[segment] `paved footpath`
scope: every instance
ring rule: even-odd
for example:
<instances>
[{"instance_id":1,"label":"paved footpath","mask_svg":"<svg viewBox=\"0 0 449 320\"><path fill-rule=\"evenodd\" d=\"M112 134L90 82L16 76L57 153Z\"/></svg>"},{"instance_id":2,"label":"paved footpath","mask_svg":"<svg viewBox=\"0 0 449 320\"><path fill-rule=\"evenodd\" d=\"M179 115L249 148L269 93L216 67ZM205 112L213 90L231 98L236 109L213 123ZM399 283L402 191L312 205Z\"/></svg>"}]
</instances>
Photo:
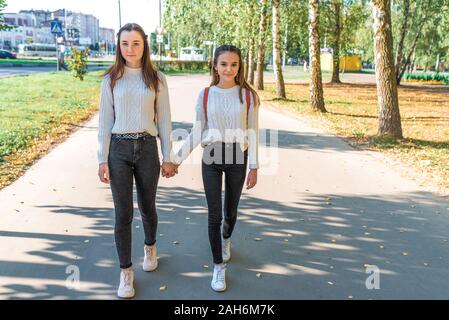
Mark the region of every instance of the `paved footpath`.
<instances>
[{"instance_id":1,"label":"paved footpath","mask_svg":"<svg viewBox=\"0 0 449 320\"><path fill-rule=\"evenodd\" d=\"M133 260L135 265L136 299L386 299L449 299L449 203L403 176L399 167L388 165L383 156L372 152L356 150L340 139L313 128L300 119L278 113L264 106L260 114L260 125L263 137L278 132L278 147L260 149L261 166L258 185L252 190L245 190L241 202L239 219L233 237L233 254L227 273L228 290L223 293L213 292L210 287L212 264L207 234L207 214L202 186L200 165L201 147L180 168L180 174L172 179L161 178L157 200L159 216L158 238L159 266L156 272L146 273L141 270L143 237L142 224L136 203L133 227ZM98 181L96 155L97 118L95 117L33 166L24 176L0 192L0 299L30 298L37 299L115 299L119 276L113 233L114 215L110 189ZM207 75L169 76L174 128L189 128L194 118L194 105L198 91L208 83ZM376 286L376 274L372 265L379 267L379 289L367 290L366 279L371 275L371 284ZM78 270L80 279L79 288L71 288L66 279L77 275Z\"/></svg>"}]
</instances>

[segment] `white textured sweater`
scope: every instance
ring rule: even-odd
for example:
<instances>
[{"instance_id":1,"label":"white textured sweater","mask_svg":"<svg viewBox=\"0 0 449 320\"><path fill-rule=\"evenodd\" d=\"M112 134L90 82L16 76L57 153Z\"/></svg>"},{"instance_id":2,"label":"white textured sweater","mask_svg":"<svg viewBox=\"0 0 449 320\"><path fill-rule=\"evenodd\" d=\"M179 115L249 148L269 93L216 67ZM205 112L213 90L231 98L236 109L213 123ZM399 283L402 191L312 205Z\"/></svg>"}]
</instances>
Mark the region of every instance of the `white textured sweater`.
<instances>
[{"instance_id":1,"label":"white textured sweater","mask_svg":"<svg viewBox=\"0 0 449 320\"><path fill-rule=\"evenodd\" d=\"M244 88L242 92L243 103L242 104L239 97L239 86L237 85L231 88L225 89L214 86L210 86L207 105L207 122L204 112L203 104L204 88L200 93L197 99L196 106L196 113L194 125L189 135L176 152L176 156L174 162L179 164L187 158L190 154L200 143L204 147L214 142L223 142L228 143L241 142L242 151L248 149L248 168L259 168L258 157L258 144L259 140L258 115L258 107L254 107L254 99L252 94L250 95L251 99L250 107L247 115L247 107ZM243 134L243 140L239 139L239 132Z\"/></svg>"},{"instance_id":2,"label":"white textured sweater","mask_svg":"<svg viewBox=\"0 0 449 320\"><path fill-rule=\"evenodd\" d=\"M104 77L101 86L98 140L98 163L104 163L108 161L108 157L111 138L111 134L147 132L154 136L159 135L161 142L161 148L164 162L170 162L170 154L172 146L171 139L172 126L168 88L165 76L158 71L158 75L161 81L159 85L159 91L156 102L156 124L154 120L154 104L155 94L154 90L148 89L143 80L141 68L130 68L125 66L125 71L122 78L116 81L112 96L109 76Z\"/></svg>"}]
</instances>

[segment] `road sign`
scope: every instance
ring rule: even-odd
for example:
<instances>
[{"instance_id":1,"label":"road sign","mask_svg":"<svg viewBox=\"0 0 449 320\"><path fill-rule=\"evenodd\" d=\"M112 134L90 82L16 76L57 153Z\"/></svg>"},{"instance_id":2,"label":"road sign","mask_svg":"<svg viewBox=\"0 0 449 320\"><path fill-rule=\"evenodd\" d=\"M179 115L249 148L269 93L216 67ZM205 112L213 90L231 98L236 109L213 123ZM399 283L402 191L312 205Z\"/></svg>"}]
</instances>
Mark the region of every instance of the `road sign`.
<instances>
[{"instance_id":1,"label":"road sign","mask_svg":"<svg viewBox=\"0 0 449 320\"><path fill-rule=\"evenodd\" d=\"M62 21L56 20L54 20L50 22L50 25L51 33L55 35L62 34L63 32L62 25Z\"/></svg>"},{"instance_id":2,"label":"road sign","mask_svg":"<svg viewBox=\"0 0 449 320\"><path fill-rule=\"evenodd\" d=\"M163 35L162 34L158 34L157 37L157 43L163 43Z\"/></svg>"}]
</instances>

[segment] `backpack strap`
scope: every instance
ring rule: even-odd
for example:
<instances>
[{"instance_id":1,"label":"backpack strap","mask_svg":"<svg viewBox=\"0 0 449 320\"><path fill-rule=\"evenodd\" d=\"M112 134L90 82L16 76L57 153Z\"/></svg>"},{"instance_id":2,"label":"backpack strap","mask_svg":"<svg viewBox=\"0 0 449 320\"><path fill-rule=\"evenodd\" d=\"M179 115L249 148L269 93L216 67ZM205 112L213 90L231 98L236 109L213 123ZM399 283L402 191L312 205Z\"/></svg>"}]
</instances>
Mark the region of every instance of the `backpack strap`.
<instances>
[{"instance_id":1,"label":"backpack strap","mask_svg":"<svg viewBox=\"0 0 449 320\"><path fill-rule=\"evenodd\" d=\"M246 97L247 111L247 115L248 117L250 106L250 93L251 93L249 89L247 88L245 89L246 93Z\"/></svg>"},{"instance_id":2,"label":"backpack strap","mask_svg":"<svg viewBox=\"0 0 449 320\"><path fill-rule=\"evenodd\" d=\"M209 91L210 87L206 87L204 91L203 100L203 108L205 116L206 121L206 123L208 119L207 116L207 106Z\"/></svg>"}]
</instances>

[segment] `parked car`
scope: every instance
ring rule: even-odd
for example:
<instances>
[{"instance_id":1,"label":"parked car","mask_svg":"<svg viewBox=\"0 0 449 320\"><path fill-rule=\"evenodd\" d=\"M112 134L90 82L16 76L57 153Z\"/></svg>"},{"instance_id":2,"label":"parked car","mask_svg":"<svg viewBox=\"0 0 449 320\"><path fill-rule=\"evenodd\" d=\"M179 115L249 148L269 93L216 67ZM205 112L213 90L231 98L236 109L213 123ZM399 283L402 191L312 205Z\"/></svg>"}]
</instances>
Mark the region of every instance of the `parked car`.
<instances>
[{"instance_id":1,"label":"parked car","mask_svg":"<svg viewBox=\"0 0 449 320\"><path fill-rule=\"evenodd\" d=\"M287 64L292 65L298 65L299 63L299 59L296 57L290 57L289 59L288 57Z\"/></svg>"},{"instance_id":2,"label":"parked car","mask_svg":"<svg viewBox=\"0 0 449 320\"><path fill-rule=\"evenodd\" d=\"M16 53L14 53L10 51L4 50L0 50L0 58L4 58L15 59L17 58Z\"/></svg>"}]
</instances>

